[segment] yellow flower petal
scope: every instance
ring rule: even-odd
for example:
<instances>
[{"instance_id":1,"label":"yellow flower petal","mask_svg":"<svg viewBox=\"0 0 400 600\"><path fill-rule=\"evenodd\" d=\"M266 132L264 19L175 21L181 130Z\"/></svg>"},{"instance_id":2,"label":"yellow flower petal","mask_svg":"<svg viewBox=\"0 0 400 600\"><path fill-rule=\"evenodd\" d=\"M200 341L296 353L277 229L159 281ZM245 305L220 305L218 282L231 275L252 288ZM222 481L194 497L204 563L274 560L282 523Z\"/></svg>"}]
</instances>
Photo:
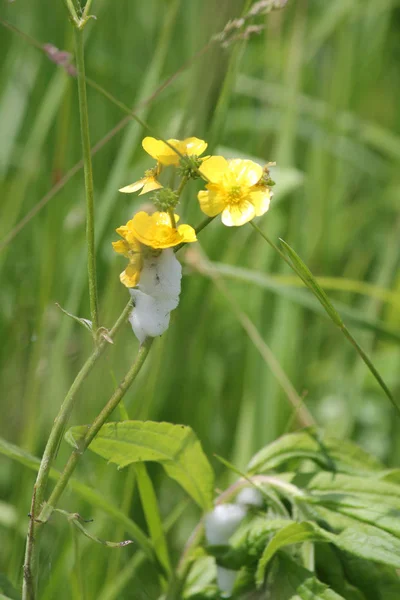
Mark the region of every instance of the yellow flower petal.
<instances>
[{"instance_id":1,"label":"yellow flower petal","mask_svg":"<svg viewBox=\"0 0 400 600\"><path fill-rule=\"evenodd\" d=\"M142 188L145 185L147 178L145 177L131 184L119 189L120 192L125 193L132 193L137 191Z\"/></svg>"},{"instance_id":2,"label":"yellow flower petal","mask_svg":"<svg viewBox=\"0 0 400 600\"><path fill-rule=\"evenodd\" d=\"M145 137L142 142L142 146L147 153L154 158L161 164L167 166L171 165L178 166L181 156L188 155L199 155L203 153L207 147L207 143L195 137L186 138L185 140L169 139L165 142L152 137Z\"/></svg>"},{"instance_id":3,"label":"yellow flower petal","mask_svg":"<svg viewBox=\"0 0 400 600\"><path fill-rule=\"evenodd\" d=\"M200 205L202 211L208 216L213 217L217 215L223 211L225 207L225 203L222 196L218 192L211 189L212 190L207 191L203 190L198 193L198 198Z\"/></svg>"},{"instance_id":4,"label":"yellow flower petal","mask_svg":"<svg viewBox=\"0 0 400 600\"><path fill-rule=\"evenodd\" d=\"M263 174L263 170L261 166L254 162L250 160L234 159L228 160L229 168L230 172L235 175L237 185L250 187L257 184L261 178Z\"/></svg>"},{"instance_id":5,"label":"yellow flower petal","mask_svg":"<svg viewBox=\"0 0 400 600\"><path fill-rule=\"evenodd\" d=\"M196 242L197 240L196 233L194 229L189 225L185 224L178 226L178 233L181 238L181 241L187 243Z\"/></svg>"},{"instance_id":6,"label":"yellow flower petal","mask_svg":"<svg viewBox=\"0 0 400 600\"><path fill-rule=\"evenodd\" d=\"M195 137L190 137L182 141L178 147L182 154L191 156L193 155L200 156L207 148L208 144L204 141Z\"/></svg>"},{"instance_id":7,"label":"yellow flower petal","mask_svg":"<svg viewBox=\"0 0 400 600\"><path fill-rule=\"evenodd\" d=\"M161 249L173 247L184 241L182 236L177 229L172 227L169 214L164 212L156 212L150 215L142 211L134 216L129 226L132 233L139 242L156 249ZM191 233L187 241L196 241L195 235ZM188 236L188 229L181 230ZM175 214L175 221L179 221L179 216Z\"/></svg>"},{"instance_id":8,"label":"yellow flower petal","mask_svg":"<svg viewBox=\"0 0 400 600\"><path fill-rule=\"evenodd\" d=\"M127 225L122 225L124 226L121 226L115 230L121 237L125 238L129 230Z\"/></svg>"},{"instance_id":9,"label":"yellow flower petal","mask_svg":"<svg viewBox=\"0 0 400 600\"><path fill-rule=\"evenodd\" d=\"M112 242L112 244L114 251L125 256L125 257L129 257L128 250L129 252L129 244L124 240L118 240L120 241Z\"/></svg>"},{"instance_id":10,"label":"yellow flower petal","mask_svg":"<svg viewBox=\"0 0 400 600\"><path fill-rule=\"evenodd\" d=\"M250 221L255 215L255 209L253 205L250 201L245 201L235 205L232 204L226 207L222 213L222 221L224 225L229 226L240 226Z\"/></svg>"},{"instance_id":11,"label":"yellow flower petal","mask_svg":"<svg viewBox=\"0 0 400 600\"><path fill-rule=\"evenodd\" d=\"M125 286L129 288L134 287L138 284L140 277L140 272L135 265L129 264L126 268L120 275L120 280Z\"/></svg>"},{"instance_id":12,"label":"yellow flower petal","mask_svg":"<svg viewBox=\"0 0 400 600\"><path fill-rule=\"evenodd\" d=\"M178 153L174 151L171 147L164 142L151 137L147 137L142 140L142 145L144 149L148 154L154 158L160 163L166 166L171 165L179 165L180 157ZM171 146L175 147L179 147L179 140L173 139L169 139L168 142Z\"/></svg>"},{"instance_id":13,"label":"yellow flower petal","mask_svg":"<svg viewBox=\"0 0 400 600\"><path fill-rule=\"evenodd\" d=\"M255 216L260 216L267 212L269 208L270 204L270 200L273 194L267 187L262 190L252 191L250 194L250 201L253 205L255 209Z\"/></svg>"},{"instance_id":14,"label":"yellow flower petal","mask_svg":"<svg viewBox=\"0 0 400 600\"><path fill-rule=\"evenodd\" d=\"M201 164L199 170L206 178L206 179L212 183L216 183L220 181L223 176L228 169L228 161L224 157L220 156L211 156Z\"/></svg>"},{"instance_id":15,"label":"yellow flower petal","mask_svg":"<svg viewBox=\"0 0 400 600\"><path fill-rule=\"evenodd\" d=\"M155 211L151 216L151 218L154 224L159 225L166 225L170 227L171 227L171 220L169 215L167 212L163 212ZM179 215L175 214L174 213L174 217L176 224L180 219Z\"/></svg>"},{"instance_id":16,"label":"yellow flower petal","mask_svg":"<svg viewBox=\"0 0 400 600\"><path fill-rule=\"evenodd\" d=\"M144 194L163 187L155 178L151 177L147 177L144 185L142 190L139 195L143 195Z\"/></svg>"}]
</instances>

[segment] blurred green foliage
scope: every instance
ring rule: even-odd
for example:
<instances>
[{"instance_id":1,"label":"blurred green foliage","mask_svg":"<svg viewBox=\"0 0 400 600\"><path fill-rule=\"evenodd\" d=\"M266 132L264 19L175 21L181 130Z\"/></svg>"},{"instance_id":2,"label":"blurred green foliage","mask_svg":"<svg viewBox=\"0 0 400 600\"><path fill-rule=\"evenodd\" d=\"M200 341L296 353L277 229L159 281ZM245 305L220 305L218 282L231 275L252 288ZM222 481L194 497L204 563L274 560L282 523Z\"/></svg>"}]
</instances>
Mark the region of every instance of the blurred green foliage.
<instances>
[{"instance_id":1,"label":"blurred green foliage","mask_svg":"<svg viewBox=\"0 0 400 600\"><path fill-rule=\"evenodd\" d=\"M400 276L400 220L399 209L400 177L399 42L400 10L398 0L291 0L285 9L258 20L266 29L225 49L214 43L193 61L189 60L250 3L239 0L93 0L92 12L98 17L87 25L87 75L141 114L162 137L198 136L210 141L210 152L256 157L261 162L277 160L275 196L270 211L257 223L273 240L283 236L318 276L335 278L329 295L359 316L350 327L395 395L400 391ZM54 306L56 302L74 314L88 318L83 174L80 170L0 252L1 436L40 457L61 400L91 348L91 335ZM168 421L192 426L208 454L218 453L242 468L257 450L296 424L296 417L278 380L212 279L194 269L192 260L185 270L181 302L167 334L155 342L150 358L125 401L130 418ZM229 296L250 319L320 426L338 436L349 436L389 465L397 465L400 457L399 419L363 363L331 323L297 300L307 292L294 287L287 268L250 226L228 230L217 219L199 237L208 259L247 270L247 282L220 274ZM0 192L2 200L0 240L4 238L81 157L76 82L18 35L2 28L0 39ZM159 589L153 570L133 548L110 549L73 535L62 518L54 515L42 541L41 598L156 599ZM128 119L94 157L97 259L101 323L110 327L126 303L128 294L117 278L124 265L111 249L115 229L148 199L118 194L118 188L137 179L150 164L139 143L147 132ZM0 569L16 587L19 583L34 473L6 458L0 458ZM89 423L97 414L136 355L137 343L128 325L83 387L71 424ZM1 16L41 42L72 51L72 32L63 3L18 0L1 6ZM76 476L145 527L132 467L120 472L90 452L82 461ZM175 560L200 514L191 504L175 524L173 511L185 494L156 467L148 469L155 483L162 516L170 519L169 543ZM63 497L62 508L96 519L90 529L101 538L120 541L127 533L113 518L72 491ZM117 107L89 88L91 138L94 145L125 117ZM195 225L203 218L191 185L178 208L184 220ZM255 273L280 276L269 289L248 278ZM62 443L56 465L61 469L70 450ZM188 66L153 97L155 90L188 62ZM370 320L378 326L365 328L364 321ZM217 484L222 488L228 481L224 475ZM74 565L81 563L81 581Z\"/></svg>"}]
</instances>

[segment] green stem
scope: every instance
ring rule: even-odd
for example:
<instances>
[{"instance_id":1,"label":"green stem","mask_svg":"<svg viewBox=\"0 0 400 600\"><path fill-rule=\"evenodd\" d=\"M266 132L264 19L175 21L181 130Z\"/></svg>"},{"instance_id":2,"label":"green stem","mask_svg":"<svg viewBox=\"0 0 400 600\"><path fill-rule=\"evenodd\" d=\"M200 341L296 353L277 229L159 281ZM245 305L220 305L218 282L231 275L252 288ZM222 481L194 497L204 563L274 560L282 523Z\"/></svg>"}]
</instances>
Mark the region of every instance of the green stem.
<instances>
[{"instance_id":1,"label":"green stem","mask_svg":"<svg viewBox=\"0 0 400 600\"><path fill-rule=\"evenodd\" d=\"M111 412L120 401L139 371L146 357L151 345L152 338L148 338L141 348L135 362L115 393L92 425L83 441L80 451L75 451L71 456L44 510L42 506L51 467L58 449L65 427L76 400L76 395L82 384L107 346L107 340L101 336L99 343L76 377L68 393L63 402L50 433L41 462L32 497L31 520L27 538L24 565L23 600L34 600L35 594L34 575L37 571L37 546L40 530L39 523L47 520L51 514L53 505L59 500L79 459ZM112 339L126 320L132 307L131 302L129 302L108 335ZM213 218L205 220L196 228L196 232L201 231ZM88 435L98 426L98 428L85 446ZM184 244L182 244L174 249L178 251Z\"/></svg>"},{"instance_id":2,"label":"green stem","mask_svg":"<svg viewBox=\"0 0 400 600\"><path fill-rule=\"evenodd\" d=\"M200 233L205 227L215 219L215 217L208 217L202 221L195 229L196 234ZM174 248L174 253L178 252L181 248L188 244L186 243L188 242L182 242L182 243L178 245Z\"/></svg>"},{"instance_id":3,"label":"green stem","mask_svg":"<svg viewBox=\"0 0 400 600\"><path fill-rule=\"evenodd\" d=\"M134 362L126 375L119 385L117 389L89 428L83 440L79 444L79 448L74 449L48 501L40 512L38 520L41 522L46 522L57 504L67 484L81 457L108 418L117 406L124 395L136 378L142 367L148 354L152 344L153 338L147 338L140 348Z\"/></svg>"},{"instance_id":4,"label":"green stem","mask_svg":"<svg viewBox=\"0 0 400 600\"><path fill-rule=\"evenodd\" d=\"M179 199L181 195L183 191L183 190L186 185L188 181L188 177L184 176L183 176L178 187L176 191L177 196Z\"/></svg>"},{"instance_id":5,"label":"green stem","mask_svg":"<svg viewBox=\"0 0 400 600\"><path fill-rule=\"evenodd\" d=\"M377 370L368 356L353 337L349 330L348 330L341 317L332 304L326 294L308 268L287 244L281 240L285 247L294 255L296 260L301 266L301 270L299 270L299 265L293 264L289 258L264 234L258 226L251 222L253 227L263 238L283 259L313 293L321 304L328 315L335 324L342 332L348 341L352 344L379 384L395 408L400 414L400 406L385 383Z\"/></svg>"},{"instance_id":6,"label":"green stem","mask_svg":"<svg viewBox=\"0 0 400 600\"><path fill-rule=\"evenodd\" d=\"M176 222L174 212L175 211L171 208L168 209L168 214L170 219L171 225L172 228L176 229Z\"/></svg>"},{"instance_id":7,"label":"green stem","mask_svg":"<svg viewBox=\"0 0 400 600\"><path fill-rule=\"evenodd\" d=\"M92 0L87 0L84 10L82 14L82 21L86 22L86 21L89 17L89 13L91 6Z\"/></svg>"},{"instance_id":8,"label":"green stem","mask_svg":"<svg viewBox=\"0 0 400 600\"><path fill-rule=\"evenodd\" d=\"M94 204L93 180L89 125L85 75L84 48L83 31L75 27L74 33L75 37L76 64L77 68L78 84L79 105L81 136L84 166L84 173L86 197L86 232L89 288L90 308L94 340L97 344L97 334L99 325L95 252Z\"/></svg>"},{"instance_id":9,"label":"green stem","mask_svg":"<svg viewBox=\"0 0 400 600\"><path fill-rule=\"evenodd\" d=\"M72 0L64 0L64 2L68 11L70 15L70 17L75 27L79 27L79 18Z\"/></svg>"},{"instance_id":10,"label":"green stem","mask_svg":"<svg viewBox=\"0 0 400 600\"><path fill-rule=\"evenodd\" d=\"M41 509L51 468L64 432L67 422L76 402L78 392L97 361L103 353L109 343L102 337L99 343L82 367L70 388L64 400L56 417L45 448L34 487L31 511L31 521L27 539L24 566L23 600L32 600L35 596L34 590L33 575L36 571L37 557L36 548L40 529L35 520ZM126 306L108 335L112 339L125 322L132 308L131 301Z\"/></svg>"}]
</instances>

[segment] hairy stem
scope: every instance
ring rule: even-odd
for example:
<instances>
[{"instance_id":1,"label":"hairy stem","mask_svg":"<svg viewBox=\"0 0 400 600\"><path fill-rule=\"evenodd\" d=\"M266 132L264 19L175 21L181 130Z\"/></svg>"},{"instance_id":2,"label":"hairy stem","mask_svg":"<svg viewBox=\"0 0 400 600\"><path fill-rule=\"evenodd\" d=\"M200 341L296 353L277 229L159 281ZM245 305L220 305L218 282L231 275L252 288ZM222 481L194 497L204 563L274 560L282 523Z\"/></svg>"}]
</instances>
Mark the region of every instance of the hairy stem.
<instances>
[{"instance_id":1,"label":"hairy stem","mask_svg":"<svg viewBox=\"0 0 400 600\"><path fill-rule=\"evenodd\" d=\"M138 375L146 359L154 339L149 337L144 342L140 348L134 362L124 378L119 385L117 389L89 428L83 440L79 442L79 447L73 451L49 499L39 515L38 520L45 523L56 506L67 484L81 457L108 418L117 406Z\"/></svg>"},{"instance_id":2,"label":"hairy stem","mask_svg":"<svg viewBox=\"0 0 400 600\"><path fill-rule=\"evenodd\" d=\"M40 529L36 520L43 503L51 467L55 457L70 415L76 403L77 393L98 360L108 345L107 341L103 336L99 343L82 367L71 386L64 400L56 417L45 448L34 487L31 510L31 519L26 546L24 568L23 599L32 600L35 596L34 574L36 570L37 552L36 548ZM112 339L125 322L132 307L130 301L126 306L107 336Z\"/></svg>"},{"instance_id":3,"label":"hairy stem","mask_svg":"<svg viewBox=\"0 0 400 600\"><path fill-rule=\"evenodd\" d=\"M81 136L84 166L84 174L86 198L86 233L89 289L90 308L93 332L95 343L97 343L97 334L99 325L95 252L94 202L92 165L90 139L88 111L85 75L83 30L76 27L74 28L78 89Z\"/></svg>"}]
</instances>

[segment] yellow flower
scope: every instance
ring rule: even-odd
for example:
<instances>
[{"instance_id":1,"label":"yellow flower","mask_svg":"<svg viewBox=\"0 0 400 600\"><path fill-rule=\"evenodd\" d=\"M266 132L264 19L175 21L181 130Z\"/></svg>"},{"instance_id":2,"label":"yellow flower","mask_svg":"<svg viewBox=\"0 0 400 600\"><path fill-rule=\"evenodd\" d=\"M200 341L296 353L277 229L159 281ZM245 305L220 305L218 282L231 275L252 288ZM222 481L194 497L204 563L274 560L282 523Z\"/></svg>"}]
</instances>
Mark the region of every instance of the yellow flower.
<instances>
[{"instance_id":1,"label":"yellow flower","mask_svg":"<svg viewBox=\"0 0 400 600\"><path fill-rule=\"evenodd\" d=\"M189 225L181 225L176 228L172 227L169 214L165 212L156 212L151 215L143 211L136 214L132 220L127 223L127 226L134 237L140 242L155 249L163 249L173 247L183 243L188 243L197 241L195 230ZM179 216L174 214L175 222L179 222Z\"/></svg>"},{"instance_id":2,"label":"yellow flower","mask_svg":"<svg viewBox=\"0 0 400 600\"><path fill-rule=\"evenodd\" d=\"M207 143L195 137L186 138L185 140L169 139L167 141L170 146L163 141L150 137L143 138L142 145L144 150L161 164L167 166L171 165L178 166L181 156L201 156L207 147ZM179 154L172 149L175 147Z\"/></svg>"},{"instance_id":3,"label":"yellow flower","mask_svg":"<svg viewBox=\"0 0 400 600\"><path fill-rule=\"evenodd\" d=\"M228 226L240 226L250 221L256 216L260 216L268 210L272 193L268 187L262 184L263 170L261 166L250 160L235 159L227 160L221 156L212 156L201 164L200 171L208 180L206 187L208 191L199 191L198 198L201 209L207 215L212 217L222 213L222 222Z\"/></svg>"},{"instance_id":4,"label":"yellow flower","mask_svg":"<svg viewBox=\"0 0 400 600\"><path fill-rule=\"evenodd\" d=\"M158 250L174 247L182 243L188 243L197 241L195 230L189 225L181 225L176 228L172 227L169 214L164 212L156 212L151 215L143 211L136 214L127 224L120 227L115 231L124 239L112 243L114 250L129 259L129 263L125 270L120 274L120 280L127 287L134 287L138 284L144 264L144 260L149 253L148 247ZM179 221L179 215L174 215L175 222Z\"/></svg>"},{"instance_id":5,"label":"yellow flower","mask_svg":"<svg viewBox=\"0 0 400 600\"><path fill-rule=\"evenodd\" d=\"M139 195L141 195L149 192L163 187L157 180L156 178L159 173L158 165L155 167L145 171L145 176L139 180L129 185L119 189L120 192L127 193L132 193L137 191L140 189L142 190Z\"/></svg>"},{"instance_id":6,"label":"yellow flower","mask_svg":"<svg viewBox=\"0 0 400 600\"><path fill-rule=\"evenodd\" d=\"M131 234L126 225L115 230L125 239L112 243L114 250L129 259L129 263L125 270L120 275L121 282L128 288L136 286L139 280L141 271L143 267L143 254L141 245Z\"/></svg>"}]
</instances>

